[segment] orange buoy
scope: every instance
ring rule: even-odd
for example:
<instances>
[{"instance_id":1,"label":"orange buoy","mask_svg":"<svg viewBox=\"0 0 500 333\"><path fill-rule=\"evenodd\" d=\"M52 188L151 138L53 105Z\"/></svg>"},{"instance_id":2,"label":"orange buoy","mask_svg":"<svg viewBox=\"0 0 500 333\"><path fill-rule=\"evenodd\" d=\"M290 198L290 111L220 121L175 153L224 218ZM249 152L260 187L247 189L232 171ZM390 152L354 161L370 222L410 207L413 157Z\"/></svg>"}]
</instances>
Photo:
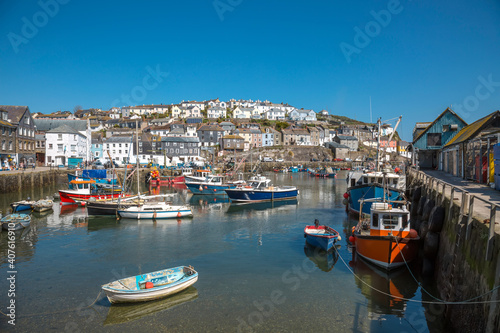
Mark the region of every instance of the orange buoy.
<instances>
[{"instance_id":1,"label":"orange buoy","mask_svg":"<svg viewBox=\"0 0 500 333\"><path fill-rule=\"evenodd\" d=\"M343 195L343 196L346 200L349 196L349 195L346 191Z\"/></svg>"},{"instance_id":2,"label":"orange buoy","mask_svg":"<svg viewBox=\"0 0 500 333\"><path fill-rule=\"evenodd\" d=\"M182 215L179 211L177 214L177 217L181 217Z\"/></svg>"},{"instance_id":3,"label":"orange buoy","mask_svg":"<svg viewBox=\"0 0 500 333\"><path fill-rule=\"evenodd\" d=\"M409 233L409 237L412 238L416 238L418 237L418 233L415 229L411 229Z\"/></svg>"},{"instance_id":4,"label":"orange buoy","mask_svg":"<svg viewBox=\"0 0 500 333\"><path fill-rule=\"evenodd\" d=\"M218 190L214 189L212 190L215 192Z\"/></svg>"},{"instance_id":5,"label":"orange buoy","mask_svg":"<svg viewBox=\"0 0 500 333\"><path fill-rule=\"evenodd\" d=\"M152 282L148 281L147 283L146 281L145 287L146 289L150 289L154 287L154 284Z\"/></svg>"},{"instance_id":6,"label":"orange buoy","mask_svg":"<svg viewBox=\"0 0 500 333\"><path fill-rule=\"evenodd\" d=\"M355 237L354 236L350 236L349 239L350 242L354 244L355 242Z\"/></svg>"}]
</instances>

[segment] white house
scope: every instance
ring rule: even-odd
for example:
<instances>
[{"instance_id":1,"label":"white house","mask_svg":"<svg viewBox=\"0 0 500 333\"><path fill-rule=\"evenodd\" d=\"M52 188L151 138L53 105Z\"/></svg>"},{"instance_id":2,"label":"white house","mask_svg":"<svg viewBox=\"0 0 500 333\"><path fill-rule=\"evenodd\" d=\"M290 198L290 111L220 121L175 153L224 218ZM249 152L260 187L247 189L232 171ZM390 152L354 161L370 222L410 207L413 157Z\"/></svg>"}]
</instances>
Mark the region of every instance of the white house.
<instances>
[{"instance_id":1,"label":"white house","mask_svg":"<svg viewBox=\"0 0 500 333\"><path fill-rule=\"evenodd\" d=\"M130 161L133 154L132 148L135 143L132 138L134 136L113 136L106 139L103 143L103 152L102 163L109 161L109 154L113 160L119 163L127 163Z\"/></svg>"},{"instance_id":2,"label":"white house","mask_svg":"<svg viewBox=\"0 0 500 333\"><path fill-rule=\"evenodd\" d=\"M228 108L226 102L222 101L220 101L217 97L216 99L210 100L205 102L205 107L208 108L216 107L220 107L224 109Z\"/></svg>"},{"instance_id":3,"label":"white house","mask_svg":"<svg viewBox=\"0 0 500 333\"><path fill-rule=\"evenodd\" d=\"M254 108L249 108L238 106L233 111L233 118L251 118L254 111Z\"/></svg>"},{"instance_id":4,"label":"white house","mask_svg":"<svg viewBox=\"0 0 500 333\"><path fill-rule=\"evenodd\" d=\"M265 112L264 117L265 119L272 120L285 120L286 112L282 110L275 108L273 108Z\"/></svg>"},{"instance_id":5,"label":"white house","mask_svg":"<svg viewBox=\"0 0 500 333\"><path fill-rule=\"evenodd\" d=\"M82 160L87 160L90 150L87 144L87 138L86 136L67 125L62 125L58 127L48 131L45 134L46 138L45 153L45 165L63 165L68 166L68 158L82 158Z\"/></svg>"},{"instance_id":6,"label":"white house","mask_svg":"<svg viewBox=\"0 0 500 333\"><path fill-rule=\"evenodd\" d=\"M226 118L226 108L225 108L218 106L212 106L214 107L210 107L207 112L207 118L212 119L216 119L222 117L222 118Z\"/></svg>"},{"instance_id":7,"label":"white house","mask_svg":"<svg viewBox=\"0 0 500 333\"><path fill-rule=\"evenodd\" d=\"M180 106L173 106L172 109L172 117L175 118L180 118L197 117L201 117L201 109L197 106L186 106L188 107Z\"/></svg>"},{"instance_id":8,"label":"white house","mask_svg":"<svg viewBox=\"0 0 500 333\"><path fill-rule=\"evenodd\" d=\"M192 106L200 108L198 109L200 110L204 110L205 108L205 104L204 102L190 101L183 101L180 106L183 107L187 108Z\"/></svg>"},{"instance_id":9,"label":"white house","mask_svg":"<svg viewBox=\"0 0 500 333\"><path fill-rule=\"evenodd\" d=\"M316 113L312 110L302 110L304 109L299 110L295 109L289 113L289 119L295 121L315 121L317 120Z\"/></svg>"}]
</instances>

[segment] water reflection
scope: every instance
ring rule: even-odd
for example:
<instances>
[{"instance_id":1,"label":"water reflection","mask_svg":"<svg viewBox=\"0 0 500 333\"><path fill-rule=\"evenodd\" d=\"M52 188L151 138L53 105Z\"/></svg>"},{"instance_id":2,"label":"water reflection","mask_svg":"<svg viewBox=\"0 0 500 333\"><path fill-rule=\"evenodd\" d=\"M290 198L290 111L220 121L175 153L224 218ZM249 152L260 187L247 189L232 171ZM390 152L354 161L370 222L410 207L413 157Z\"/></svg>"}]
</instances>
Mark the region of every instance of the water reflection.
<instances>
[{"instance_id":1,"label":"water reflection","mask_svg":"<svg viewBox=\"0 0 500 333\"><path fill-rule=\"evenodd\" d=\"M325 272L328 272L332 270L338 259L338 253L335 249L327 252L318 248L310 246L307 243L304 247L304 252L307 257L321 270ZM340 247L340 245L337 246Z\"/></svg>"},{"instance_id":2,"label":"water reflection","mask_svg":"<svg viewBox=\"0 0 500 333\"><path fill-rule=\"evenodd\" d=\"M197 289L193 287L190 287L182 292L164 299L154 301L128 304L114 304L110 306L107 317L104 322L104 325L111 325L120 324L135 320L162 311L173 308L182 304L190 302L198 298L198 293Z\"/></svg>"},{"instance_id":3,"label":"water reflection","mask_svg":"<svg viewBox=\"0 0 500 333\"><path fill-rule=\"evenodd\" d=\"M236 213L252 211L263 211L271 209L276 209L280 211L291 210L295 210L298 202L297 198L291 200L287 200L267 202L243 203L231 203L230 207L228 208L227 213Z\"/></svg>"},{"instance_id":4,"label":"water reflection","mask_svg":"<svg viewBox=\"0 0 500 333\"><path fill-rule=\"evenodd\" d=\"M404 317L407 302L399 298L406 298L410 299L414 297L418 287L418 284L412 282L412 278L410 273L406 268L402 268L391 271L387 271L379 268L367 262L357 255L354 250L353 259L349 264L353 269L355 273L362 281L355 278L356 284L368 301L368 309L370 314L391 314L400 317Z\"/></svg>"},{"instance_id":5,"label":"water reflection","mask_svg":"<svg viewBox=\"0 0 500 333\"><path fill-rule=\"evenodd\" d=\"M32 220L29 227L14 231L13 230L14 234L10 233L6 230L0 233L0 244L7 244L14 239L15 249L15 265L26 261L30 261L35 253L35 246L38 240L38 227L36 223ZM7 263L9 258L9 246L0 246L0 266Z\"/></svg>"}]
</instances>

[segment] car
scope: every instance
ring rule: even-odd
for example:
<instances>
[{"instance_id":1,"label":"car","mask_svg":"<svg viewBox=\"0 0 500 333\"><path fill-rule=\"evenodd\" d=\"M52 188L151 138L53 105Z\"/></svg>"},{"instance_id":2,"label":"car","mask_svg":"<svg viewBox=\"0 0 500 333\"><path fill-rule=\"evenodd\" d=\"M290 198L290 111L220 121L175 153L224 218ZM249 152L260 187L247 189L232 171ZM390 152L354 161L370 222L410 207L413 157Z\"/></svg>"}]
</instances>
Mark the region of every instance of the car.
<instances>
[{"instance_id":1,"label":"car","mask_svg":"<svg viewBox=\"0 0 500 333\"><path fill-rule=\"evenodd\" d=\"M332 161L328 158L325 158L324 157L323 162L329 162Z\"/></svg>"},{"instance_id":2,"label":"car","mask_svg":"<svg viewBox=\"0 0 500 333\"><path fill-rule=\"evenodd\" d=\"M92 165L93 169L105 169L105 167L100 160L95 160L97 161L94 161Z\"/></svg>"},{"instance_id":3,"label":"car","mask_svg":"<svg viewBox=\"0 0 500 333\"><path fill-rule=\"evenodd\" d=\"M278 158L274 161L279 162L284 162L284 159L282 158Z\"/></svg>"},{"instance_id":4,"label":"car","mask_svg":"<svg viewBox=\"0 0 500 333\"><path fill-rule=\"evenodd\" d=\"M264 162L273 162L273 158L269 157L265 157L261 160Z\"/></svg>"},{"instance_id":5,"label":"car","mask_svg":"<svg viewBox=\"0 0 500 333\"><path fill-rule=\"evenodd\" d=\"M315 158L311 158L311 160L309 161L314 162L318 162L319 160Z\"/></svg>"},{"instance_id":6,"label":"car","mask_svg":"<svg viewBox=\"0 0 500 333\"><path fill-rule=\"evenodd\" d=\"M106 169L113 168L113 164L114 166L114 168L118 168L119 167L117 163L115 161L111 162L113 163L112 165L110 161L108 161L104 163L104 166Z\"/></svg>"}]
</instances>

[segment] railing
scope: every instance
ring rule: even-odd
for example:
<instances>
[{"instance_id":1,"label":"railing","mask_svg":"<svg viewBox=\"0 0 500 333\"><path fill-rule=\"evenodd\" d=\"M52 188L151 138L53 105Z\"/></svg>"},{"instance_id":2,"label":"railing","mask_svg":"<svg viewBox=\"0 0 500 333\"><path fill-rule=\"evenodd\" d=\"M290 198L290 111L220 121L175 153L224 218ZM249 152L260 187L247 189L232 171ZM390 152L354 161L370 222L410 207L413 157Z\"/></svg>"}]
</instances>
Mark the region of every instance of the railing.
<instances>
[{"instance_id":1,"label":"railing","mask_svg":"<svg viewBox=\"0 0 500 333\"><path fill-rule=\"evenodd\" d=\"M472 227L472 222L476 201L480 201L490 208L489 224L490 223L487 243L486 256L485 260L491 260L492 255L493 239L495 235L495 224L498 205L494 203L472 194L461 188L426 174L413 168L408 169L409 174L413 176L412 182L410 186L415 182L421 182L425 188L427 198L435 198L436 205L442 205L448 187L450 190L450 205L446 216L450 217L455 198L455 192L461 193L460 210L459 223L462 223L463 217L467 215L466 226L466 232L465 239L469 240Z\"/></svg>"}]
</instances>

